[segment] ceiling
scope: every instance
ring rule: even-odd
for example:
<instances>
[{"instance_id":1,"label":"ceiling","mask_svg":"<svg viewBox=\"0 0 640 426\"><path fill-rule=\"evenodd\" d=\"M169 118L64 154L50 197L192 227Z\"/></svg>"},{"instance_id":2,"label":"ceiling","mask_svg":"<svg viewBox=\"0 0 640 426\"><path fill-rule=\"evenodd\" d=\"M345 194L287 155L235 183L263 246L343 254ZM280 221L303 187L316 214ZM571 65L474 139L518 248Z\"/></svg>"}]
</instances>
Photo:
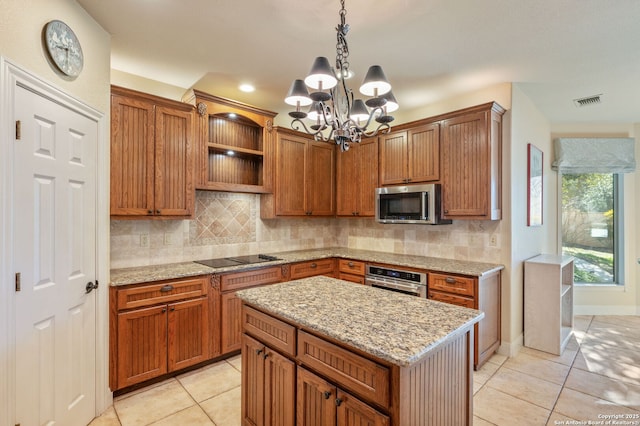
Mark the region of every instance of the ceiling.
<instances>
[{"instance_id":1,"label":"ceiling","mask_svg":"<svg viewBox=\"0 0 640 426\"><path fill-rule=\"evenodd\" d=\"M350 68L357 74L350 86L357 90L369 65L378 64L383 67L401 108L412 109L453 96L503 82L516 82L552 123L581 122L640 123L640 0L394 0L346 0ZM326 56L334 62L339 0L108 0L77 0L112 36L111 68L186 89L194 88L284 114L288 111L283 99L293 79L305 77L315 56ZM600 94L602 103L577 108L572 100ZM238 85L245 82L253 84L257 91L247 94L238 90Z\"/></svg>"}]
</instances>

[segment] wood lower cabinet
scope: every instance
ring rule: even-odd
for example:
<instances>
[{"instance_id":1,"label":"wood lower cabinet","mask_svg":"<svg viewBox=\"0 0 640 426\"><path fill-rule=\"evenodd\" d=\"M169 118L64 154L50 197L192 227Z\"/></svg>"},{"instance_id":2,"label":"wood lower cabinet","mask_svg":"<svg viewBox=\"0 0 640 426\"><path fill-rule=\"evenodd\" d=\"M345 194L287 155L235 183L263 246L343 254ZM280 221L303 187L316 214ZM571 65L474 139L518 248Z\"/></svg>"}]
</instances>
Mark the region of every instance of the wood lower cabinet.
<instances>
[{"instance_id":1,"label":"wood lower cabinet","mask_svg":"<svg viewBox=\"0 0 640 426\"><path fill-rule=\"evenodd\" d=\"M114 391L205 361L210 357L207 289L208 277L197 278L129 286L123 288L111 287L110 366L110 386Z\"/></svg>"},{"instance_id":2,"label":"wood lower cabinet","mask_svg":"<svg viewBox=\"0 0 640 426\"><path fill-rule=\"evenodd\" d=\"M296 367L294 362L281 355L257 340L252 338L245 334L242 338L242 405L241 409L243 425L270 426L293 426L295 422L295 391Z\"/></svg>"},{"instance_id":3,"label":"wood lower cabinet","mask_svg":"<svg viewBox=\"0 0 640 426\"><path fill-rule=\"evenodd\" d=\"M442 200L443 218L448 219L472 219L501 220L501 190L502 124L502 116L505 110L496 103L489 103L450 114L453 116L442 121L442 180Z\"/></svg>"},{"instance_id":4,"label":"wood lower cabinet","mask_svg":"<svg viewBox=\"0 0 640 426\"><path fill-rule=\"evenodd\" d=\"M320 336L307 333L300 324L290 323L245 304L243 308L242 393L242 425L273 425L273 413L280 413L279 424L288 426L294 412L296 426L363 426L444 425L471 425L473 417L472 402L472 355L470 344L473 339L471 327L443 342L426 357L409 366L400 367ZM292 367L295 378L292 392L291 387ZM274 339L279 342L280 349L274 349ZM265 364L265 360L274 359L273 364Z\"/></svg>"},{"instance_id":5,"label":"wood lower cabinet","mask_svg":"<svg viewBox=\"0 0 640 426\"><path fill-rule=\"evenodd\" d=\"M357 144L353 144L347 152L337 152L336 171L336 216L344 216L373 217L375 213L375 189L378 185L378 145L377 138L368 138Z\"/></svg>"},{"instance_id":6,"label":"wood lower cabinet","mask_svg":"<svg viewBox=\"0 0 640 426\"><path fill-rule=\"evenodd\" d=\"M498 348L501 342L501 289L500 270L480 277L469 277L452 274L445 274L430 272L428 276L428 298L434 300L483 311L486 315L480 322L475 325L474 358L474 367L477 371Z\"/></svg>"},{"instance_id":7,"label":"wood lower cabinet","mask_svg":"<svg viewBox=\"0 0 640 426\"><path fill-rule=\"evenodd\" d=\"M365 263L360 261L353 260L347 259L337 259L338 267L338 278L344 280L361 284L365 284Z\"/></svg>"},{"instance_id":8,"label":"wood lower cabinet","mask_svg":"<svg viewBox=\"0 0 640 426\"><path fill-rule=\"evenodd\" d=\"M297 404L296 409L297 425L310 426L357 426L361 425L380 426L386 426L390 424L390 418L348 393L302 367L297 368Z\"/></svg>"},{"instance_id":9,"label":"wood lower cabinet","mask_svg":"<svg viewBox=\"0 0 640 426\"><path fill-rule=\"evenodd\" d=\"M322 259L300 262L291 264L289 268L289 279L293 280L303 278L320 275L334 276L335 272L335 258L326 258Z\"/></svg>"},{"instance_id":10,"label":"wood lower cabinet","mask_svg":"<svg viewBox=\"0 0 640 426\"><path fill-rule=\"evenodd\" d=\"M211 297L219 300L220 313L219 322L212 326L220 330L219 335L220 342L219 346L220 350L216 355L224 355L241 349L242 345L242 301L236 297L236 291L242 289L262 285L277 283L283 280L282 266L274 266L248 271L216 275L214 275L213 282L213 289Z\"/></svg>"},{"instance_id":11,"label":"wood lower cabinet","mask_svg":"<svg viewBox=\"0 0 640 426\"><path fill-rule=\"evenodd\" d=\"M295 131L278 128L275 152L274 193L261 196L261 218L273 218L281 216L335 216L335 146L328 143L314 141L307 135Z\"/></svg>"},{"instance_id":12,"label":"wood lower cabinet","mask_svg":"<svg viewBox=\"0 0 640 426\"><path fill-rule=\"evenodd\" d=\"M190 217L194 214L195 204L193 141L194 137L194 111L191 105L173 101L118 87L112 85L111 106L111 173L110 212L112 217L120 219L145 217L150 218L179 218Z\"/></svg>"}]
</instances>

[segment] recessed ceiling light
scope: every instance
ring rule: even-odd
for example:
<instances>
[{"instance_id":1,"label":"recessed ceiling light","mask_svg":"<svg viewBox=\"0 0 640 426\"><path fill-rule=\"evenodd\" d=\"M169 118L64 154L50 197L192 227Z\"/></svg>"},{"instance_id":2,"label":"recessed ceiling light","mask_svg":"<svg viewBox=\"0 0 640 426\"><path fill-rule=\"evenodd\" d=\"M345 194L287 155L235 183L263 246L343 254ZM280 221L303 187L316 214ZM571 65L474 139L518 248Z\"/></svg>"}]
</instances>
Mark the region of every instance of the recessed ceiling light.
<instances>
[{"instance_id":1,"label":"recessed ceiling light","mask_svg":"<svg viewBox=\"0 0 640 426\"><path fill-rule=\"evenodd\" d=\"M242 84L239 86L239 90L240 90L247 93L255 91L255 87L253 85L244 83L246 84Z\"/></svg>"},{"instance_id":2,"label":"recessed ceiling light","mask_svg":"<svg viewBox=\"0 0 640 426\"><path fill-rule=\"evenodd\" d=\"M233 150L228 150L227 153L228 156L232 156L236 154L235 153Z\"/></svg>"}]
</instances>

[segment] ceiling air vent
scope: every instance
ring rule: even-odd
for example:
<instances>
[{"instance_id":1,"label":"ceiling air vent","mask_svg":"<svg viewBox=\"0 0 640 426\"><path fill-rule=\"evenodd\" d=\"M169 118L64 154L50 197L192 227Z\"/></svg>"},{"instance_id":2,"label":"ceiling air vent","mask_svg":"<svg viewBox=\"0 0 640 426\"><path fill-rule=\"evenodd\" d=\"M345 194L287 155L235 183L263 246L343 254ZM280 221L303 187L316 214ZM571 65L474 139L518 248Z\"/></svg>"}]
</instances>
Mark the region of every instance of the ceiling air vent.
<instances>
[{"instance_id":1,"label":"ceiling air vent","mask_svg":"<svg viewBox=\"0 0 640 426\"><path fill-rule=\"evenodd\" d=\"M589 96L584 98L574 99L574 103L576 107L583 107L598 104L602 103L601 102L601 98L602 94L598 94L598 95Z\"/></svg>"}]
</instances>

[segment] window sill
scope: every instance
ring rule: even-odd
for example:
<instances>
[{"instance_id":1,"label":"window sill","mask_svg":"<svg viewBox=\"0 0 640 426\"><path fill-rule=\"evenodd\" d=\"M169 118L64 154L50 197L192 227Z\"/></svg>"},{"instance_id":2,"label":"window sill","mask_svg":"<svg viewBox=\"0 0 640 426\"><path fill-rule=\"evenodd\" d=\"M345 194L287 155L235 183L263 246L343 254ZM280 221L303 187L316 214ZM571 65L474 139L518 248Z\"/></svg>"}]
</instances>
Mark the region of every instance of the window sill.
<instances>
[{"instance_id":1,"label":"window sill","mask_svg":"<svg viewBox=\"0 0 640 426\"><path fill-rule=\"evenodd\" d=\"M600 284L578 283L574 283L575 288L586 291L598 291L603 290L609 292L609 291L614 292L620 291L625 293L626 289L625 285L617 284Z\"/></svg>"}]
</instances>

